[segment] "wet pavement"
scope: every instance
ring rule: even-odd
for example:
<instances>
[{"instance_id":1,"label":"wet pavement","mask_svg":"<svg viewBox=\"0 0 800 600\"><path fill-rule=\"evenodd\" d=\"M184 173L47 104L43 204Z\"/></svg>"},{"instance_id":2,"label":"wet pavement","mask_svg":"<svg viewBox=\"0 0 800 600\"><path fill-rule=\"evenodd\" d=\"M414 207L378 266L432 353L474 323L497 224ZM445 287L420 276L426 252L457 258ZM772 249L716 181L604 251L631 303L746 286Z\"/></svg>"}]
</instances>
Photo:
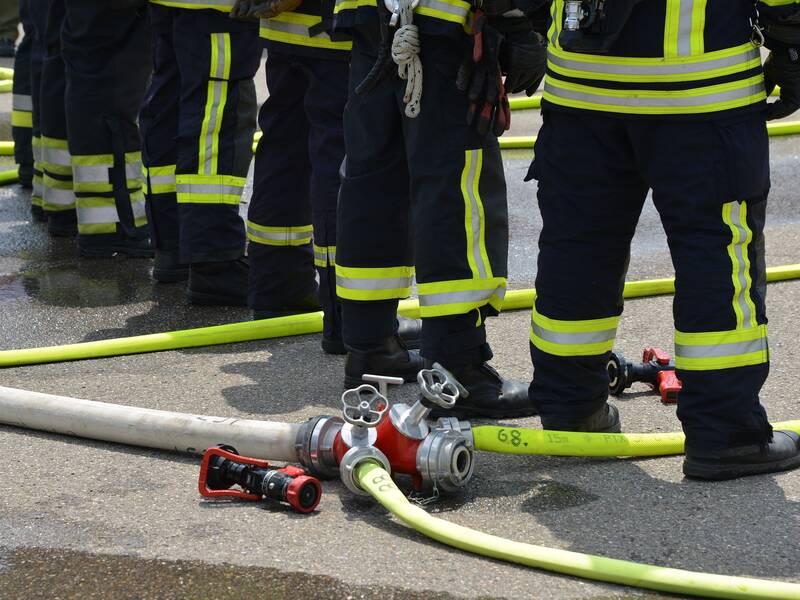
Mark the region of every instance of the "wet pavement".
<instances>
[{"instance_id":1,"label":"wet pavement","mask_svg":"<svg viewBox=\"0 0 800 600\"><path fill-rule=\"evenodd\" d=\"M0 598L330 598L502 597L593 598L659 597L628 588L584 581L470 556L429 541L399 523L368 499L355 498L337 481L326 482L319 511L303 517L279 506L203 501L196 492L198 462L195 458L0 426L0 557ZM601 460L536 457L526 458L479 454L474 480L464 493L428 508L442 518L515 540L679 568L800 581L800 471L713 485L684 480L679 457L639 460ZM1 370L0 385L139 406L205 414L294 421L337 410L343 360L321 353L316 335L296 338ZM79 261L73 240L50 239L42 225L29 222L29 194L17 186L0 187L0 350L118 337L245 320L247 310L187 307L180 284L156 285L150 281L151 260L118 259ZM800 319L800 281L770 285L769 302L773 370L762 396L774 420L798 418L796 326ZM772 139L773 188L768 219L768 265L800 262L800 138ZM534 199L536 185L521 183L532 153L519 151L505 153L511 217L510 286L531 287L535 275L536 243L540 222ZM672 348L671 298L663 297L629 301L616 346L632 358L647 344ZM526 310L494 319L488 328L498 368L511 378L530 379ZM633 245L630 280L668 276L673 272L656 212L648 201ZM673 407L664 406L641 386L618 401L625 431L656 432L679 429ZM515 134L534 133L539 121L535 113L515 114ZM412 385L393 393L398 400L415 397ZM537 418L516 423L538 428Z\"/></svg>"}]
</instances>

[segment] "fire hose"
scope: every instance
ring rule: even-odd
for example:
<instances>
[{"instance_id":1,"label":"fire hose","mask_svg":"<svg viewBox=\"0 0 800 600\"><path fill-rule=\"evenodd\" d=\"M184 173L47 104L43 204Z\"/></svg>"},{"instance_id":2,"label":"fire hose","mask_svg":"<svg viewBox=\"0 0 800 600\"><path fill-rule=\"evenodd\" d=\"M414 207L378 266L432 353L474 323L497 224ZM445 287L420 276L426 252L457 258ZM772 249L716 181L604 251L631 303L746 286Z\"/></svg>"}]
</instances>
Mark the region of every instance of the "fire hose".
<instances>
[{"instance_id":1,"label":"fire hose","mask_svg":"<svg viewBox=\"0 0 800 600\"><path fill-rule=\"evenodd\" d=\"M322 332L322 311L291 316L143 335L46 347L6 350L0 351L0 368L98 358L253 341ZM626 282L623 296L628 299L675 293L674 278ZM503 302L503 310L531 309L535 296L535 289L508 290ZM767 268L767 282L775 282L800 279L800 263ZM417 300L405 300L400 303L398 312L404 316L415 318L419 317L419 305Z\"/></svg>"},{"instance_id":2,"label":"fire hose","mask_svg":"<svg viewBox=\"0 0 800 600\"><path fill-rule=\"evenodd\" d=\"M337 471L350 491L371 495L399 519L426 536L456 548L497 559L584 578L661 591L722 598L770 598L793 599L800 597L800 584L693 572L514 542L441 520L412 505L392 481L390 473L403 471L410 447L416 455L413 468L419 480L445 492L460 489L469 481L473 471L471 439L477 448L484 447L483 436L502 438L491 426L471 429L468 423L442 418L433 426L425 420L432 402L444 407L454 405L461 389L445 371L422 371L419 380L424 399L410 406L398 402L390 406L385 396L367 384L343 395L343 420L319 416L299 425L193 415L115 405L0 387L0 422L16 426L90 438L197 454L220 443L234 444L246 454L288 462L298 461L312 474L331 475ZM541 454L609 456L614 455L641 456L680 452L682 441L680 434L620 435L530 431L531 437L525 437L521 431L517 448L541 435ZM247 495L247 492L225 491L232 480L248 487L247 464L262 468L260 481L271 481L282 472L282 481L315 493L304 505L281 489L273 496L305 511L312 510L321 490L303 477L304 470L268 469L268 465L222 449L207 452L204 464L207 472L213 458L225 458L234 461L211 479L200 472L203 495ZM385 392L386 378L376 378ZM800 428L800 421L788 424Z\"/></svg>"}]
</instances>

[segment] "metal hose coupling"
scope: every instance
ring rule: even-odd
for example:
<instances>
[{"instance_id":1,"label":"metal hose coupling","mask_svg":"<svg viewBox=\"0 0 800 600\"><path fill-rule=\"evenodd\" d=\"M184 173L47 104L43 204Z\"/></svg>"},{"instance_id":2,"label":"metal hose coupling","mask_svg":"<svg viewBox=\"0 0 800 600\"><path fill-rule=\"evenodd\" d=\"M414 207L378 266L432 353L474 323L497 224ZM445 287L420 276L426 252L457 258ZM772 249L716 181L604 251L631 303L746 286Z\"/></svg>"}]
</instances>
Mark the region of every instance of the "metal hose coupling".
<instances>
[{"instance_id":1,"label":"metal hose coupling","mask_svg":"<svg viewBox=\"0 0 800 600\"><path fill-rule=\"evenodd\" d=\"M461 422L456 419L450 418L439 420L419 446L417 453L417 469L422 478L424 488L446 493L452 493L458 491L468 483L474 473L474 455L471 429L468 422Z\"/></svg>"},{"instance_id":2,"label":"metal hose coupling","mask_svg":"<svg viewBox=\"0 0 800 600\"><path fill-rule=\"evenodd\" d=\"M338 435L342 429L344 422L341 418L330 416L318 416L310 419L300 426L295 442L295 448L299 462L311 473L319 477L328 478L333 478L339 475L339 465L334 449L334 444Z\"/></svg>"}]
</instances>

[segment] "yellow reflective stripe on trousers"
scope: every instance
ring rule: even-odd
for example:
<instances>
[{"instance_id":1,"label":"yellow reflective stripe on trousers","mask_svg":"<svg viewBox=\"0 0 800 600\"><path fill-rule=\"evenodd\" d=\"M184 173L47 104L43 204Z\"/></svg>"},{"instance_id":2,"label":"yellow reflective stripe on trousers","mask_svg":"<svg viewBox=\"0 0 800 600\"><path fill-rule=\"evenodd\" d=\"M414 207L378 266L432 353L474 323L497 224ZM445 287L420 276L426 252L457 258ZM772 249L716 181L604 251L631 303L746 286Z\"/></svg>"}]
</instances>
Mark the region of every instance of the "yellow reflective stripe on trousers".
<instances>
[{"instance_id":1,"label":"yellow reflective stripe on trousers","mask_svg":"<svg viewBox=\"0 0 800 600\"><path fill-rule=\"evenodd\" d=\"M209 80L207 86L207 97L199 141L198 168L198 175L213 175L217 174L220 129L227 100L228 82L230 71L231 50L229 33L211 33L210 38L210 53Z\"/></svg>"},{"instance_id":2,"label":"yellow reflective stripe on trousers","mask_svg":"<svg viewBox=\"0 0 800 600\"><path fill-rule=\"evenodd\" d=\"M372 300L383 300L404 298L410 295L414 272L414 266L382 267L372 268L346 267L336 264L337 295L342 299L367 301Z\"/></svg>"},{"instance_id":3,"label":"yellow reflective stripe on trousers","mask_svg":"<svg viewBox=\"0 0 800 600\"><path fill-rule=\"evenodd\" d=\"M76 200L76 204L79 233L104 233L96 226L105 225L115 225L119 220L115 199L111 197L103 196L93 197L79 196ZM139 191L131 194L131 205L135 226L144 226L147 222L144 195ZM112 232L115 228L108 227Z\"/></svg>"},{"instance_id":4,"label":"yellow reflective stripe on trousers","mask_svg":"<svg viewBox=\"0 0 800 600\"><path fill-rule=\"evenodd\" d=\"M506 292L507 282L505 278L468 279L426 283L418 283L417 288L419 296L420 313L423 318L431 317L464 314L470 311L488 304L500 312L502 306L502 302Z\"/></svg>"},{"instance_id":5,"label":"yellow reflective stripe on trousers","mask_svg":"<svg viewBox=\"0 0 800 600\"><path fill-rule=\"evenodd\" d=\"M336 264L335 262L336 246L319 246L314 243L313 248L315 266L322 268L332 267Z\"/></svg>"},{"instance_id":6,"label":"yellow reflective stripe on trousers","mask_svg":"<svg viewBox=\"0 0 800 600\"><path fill-rule=\"evenodd\" d=\"M677 368L685 370L715 370L762 364L769 361L769 353L766 324L751 328L717 332L688 333L675 331L675 359Z\"/></svg>"},{"instance_id":7,"label":"yellow reflective stripe on trousers","mask_svg":"<svg viewBox=\"0 0 800 600\"><path fill-rule=\"evenodd\" d=\"M537 348L547 353L559 356L589 356L602 354L611 350L614 342L619 321L618 316L588 320L558 320L547 317L539 313L534 303L531 321L530 341Z\"/></svg>"},{"instance_id":8,"label":"yellow reflective stripe on trousers","mask_svg":"<svg viewBox=\"0 0 800 600\"><path fill-rule=\"evenodd\" d=\"M44 173L42 180L42 205L46 210L57 211L74 209L76 200L71 180L61 180Z\"/></svg>"},{"instance_id":9,"label":"yellow reflective stripe on trousers","mask_svg":"<svg viewBox=\"0 0 800 600\"><path fill-rule=\"evenodd\" d=\"M169 7L202 10L217 10L229 13L236 0L150 0L151 3Z\"/></svg>"},{"instance_id":10,"label":"yellow reflective stripe on trousers","mask_svg":"<svg viewBox=\"0 0 800 600\"><path fill-rule=\"evenodd\" d=\"M260 19L260 37L268 40L290 44L310 47L349 51L352 47L352 41L332 41L326 31L312 37L309 33L309 28L321 23L322 17L292 12L285 12L269 19Z\"/></svg>"},{"instance_id":11,"label":"yellow reflective stripe on trousers","mask_svg":"<svg viewBox=\"0 0 800 600\"><path fill-rule=\"evenodd\" d=\"M745 72L761 66L760 51L748 42L739 46L703 54L670 58L647 58L592 55L568 52L551 46L548 51L548 68L555 73L570 77L611 81L652 83L694 81L719 77L739 72Z\"/></svg>"},{"instance_id":12,"label":"yellow reflective stripe on trousers","mask_svg":"<svg viewBox=\"0 0 800 600\"><path fill-rule=\"evenodd\" d=\"M299 246L311 243L313 229L312 225L292 226L266 226L258 224L248 220L246 223L247 233L247 238L253 242L266 245L275 246Z\"/></svg>"},{"instance_id":13,"label":"yellow reflective stripe on trousers","mask_svg":"<svg viewBox=\"0 0 800 600\"><path fill-rule=\"evenodd\" d=\"M666 12L664 46L664 54L665 58L703 54L704 44L705 14L707 0L666 0Z\"/></svg>"},{"instance_id":14,"label":"yellow reflective stripe on trousers","mask_svg":"<svg viewBox=\"0 0 800 600\"><path fill-rule=\"evenodd\" d=\"M224 175L198 175L178 174L176 180L177 203L227 204L239 205L246 178Z\"/></svg>"},{"instance_id":15,"label":"yellow reflective stripe on trousers","mask_svg":"<svg viewBox=\"0 0 800 600\"><path fill-rule=\"evenodd\" d=\"M482 167L482 149L465 151L465 163L461 178L461 189L465 207L465 223L467 254L468 263L473 275L473 279L487 279L493 277L491 266L487 253L485 243L485 215L479 189L481 171Z\"/></svg>"},{"instance_id":16,"label":"yellow reflective stripe on trousers","mask_svg":"<svg viewBox=\"0 0 800 600\"><path fill-rule=\"evenodd\" d=\"M722 218L724 222L730 229L732 236L731 243L726 248L732 264L732 281L734 289L734 295L732 303L737 322L737 329L757 327L756 310L751 297L752 280L750 273L750 262L748 250L752 240L753 234L747 223L747 202L727 202L722 209Z\"/></svg>"},{"instance_id":17,"label":"yellow reflective stripe on trousers","mask_svg":"<svg viewBox=\"0 0 800 600\"><path fill-rule=\"evenodd\" d=\"M468 17L471 7L470 3L459 0L420 0L414 11L417 14L463 25L467 23ZM347 10L356 10L362 7L369 7L375 9L376 3L371 0L337 0L334 9L334 14Z\"/></svg>"},{"instance_id":18,"label":"yellow reflective stripe on trousers","mask_svg":"<svg viewBox=\"0 0 800 600\"><path fill-rule=\"evenodd\" d=\"M71 156L68 149L67 140L41 136L41 161L43 169L55 174L67 176L72 176L72 171Z\"/></svg>"},{"instance_id":19,"label":"yellow reflective stripe on trousers","mask_svg":"<svg viewBox=\"0 0 800 600\"><path fill-rule=\"evenodd\" d=\"M681 90L666 91L658 90L619 90L595 87L562 81L551 76L546 79L543 99L558 105L608 112L623 112L635 114L693 114L715 112L749 105L766 99L763 73L744 80L710 86Z\"/></svg>"},{"instance_id":20,"label":"yellow reflective stripe on trousers","mask_svg":"<svg viewBox=\"0 0 800 600\"><path fill-rule=\"evenodd\" d=\"M33 173L32 184L33 187L31 200L33 205L38 206L42 206L43 202L43 177L41 159L42 150L41 149L41 136L32 136Z\"/></svg>"},{"instance_id":21,"label":"yellow reflective stripe on trousers","mask_svg":"<svg viewBox=\"0 0 800 600\"><path fill-rule=\"evenodd\" d=\"M159 166L143 167L143 173L145 180L149 187L149 193L154 194L174 193L176 190L176 165L166 165L164 166Z\"/></svg>"},{"instance_id":22,"label":"yellow reflective stripe on trousers","mask_svg":"<svg viewBox=\"0 0 800 600\"><path fill-rule=\"evenodd\" d=\"M11 124L13 127L28 128L32 128L32 99L30 95L16 94L12 94L12 103Z\"/></svg>"},{"instance_id":23,"label":"yellow reflective stripe on trousers","mask_svg":"<svg viewBox=\"0 0 800 600\"><path fill-rule=\"evenodd\" d=\"M100 155L72 155L72 169L75 192L81 192L98 193L112 191L113 187L110 176L110 171L114 166L114 157L110 154ZM125 162L126 184L129 189L137 190L142 188L141 151L125 153Z\"/></svg>"}]
</instances>

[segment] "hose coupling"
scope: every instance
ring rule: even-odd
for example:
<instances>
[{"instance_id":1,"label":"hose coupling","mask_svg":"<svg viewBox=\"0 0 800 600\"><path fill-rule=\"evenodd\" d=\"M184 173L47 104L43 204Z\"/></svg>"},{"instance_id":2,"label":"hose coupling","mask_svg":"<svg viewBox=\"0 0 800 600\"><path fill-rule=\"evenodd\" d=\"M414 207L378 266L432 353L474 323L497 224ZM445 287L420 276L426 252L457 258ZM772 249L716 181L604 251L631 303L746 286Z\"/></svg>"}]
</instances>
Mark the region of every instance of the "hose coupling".
<instances>
[{"instance_id":1,"label":"hose coupling","mask_svg":"<svg viewBox=\"0 0 800 600\"><path fill-rule=\"evenodd\" d=\"M362 489L358 483L355 475L357 467L365 461L370 460L378 462L384 470L391 473L391 467L388 458L379 450L373 446L356 446L350 448L344 455L341 460L339 466L339 471L341 479L345 486L352 492L358 495L369 496L368 492Z\"/></svg>"},{"instance_id":2,"label":"hose coupling","mask_svg":"<svg viewBox=\"0 0 800 600\"><path fill-rule=\"evenodd\" d=\"M339 474L338 462L334 448L334 443L344 424L342 418L329 416L320 416L310 419L300 427L295 443L298 460L309 472L319 477L334 478Z\"/></svg>"},{"instance_id":3,"label":"hose coupling","mask_svg":"<svg viewBox=\"0 0 800 600\"><path fill-rule=\"evenodd\" d=\"M422 478L423 489L434 489L444 493L453 493L464 487L470 480L474 471L474 462L473 445L460 430L443 428L439 428L437 423L437 428L433 429L419 446L416 459L417 469Z\"/></svg>"}]
</instances>

